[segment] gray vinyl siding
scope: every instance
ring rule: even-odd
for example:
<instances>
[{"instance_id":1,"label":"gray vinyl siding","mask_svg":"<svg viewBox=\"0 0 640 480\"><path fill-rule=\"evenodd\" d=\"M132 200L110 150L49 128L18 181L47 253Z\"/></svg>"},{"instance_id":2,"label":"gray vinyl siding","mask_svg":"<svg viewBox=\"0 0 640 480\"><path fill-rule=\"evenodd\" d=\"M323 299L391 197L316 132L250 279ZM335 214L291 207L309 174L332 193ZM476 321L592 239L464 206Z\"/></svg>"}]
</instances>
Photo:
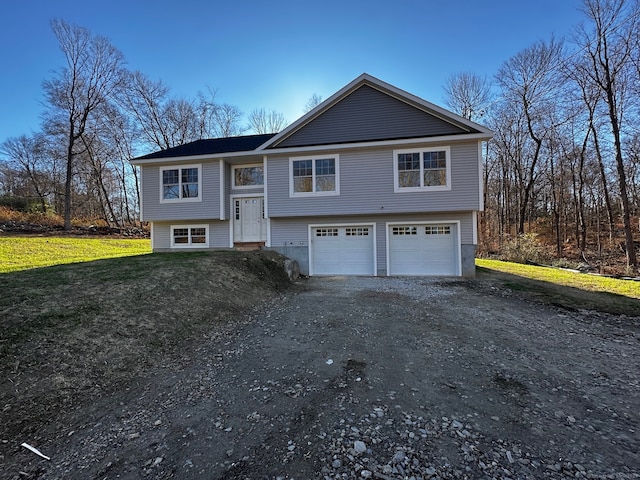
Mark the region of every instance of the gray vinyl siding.
<instances>
[{"instance_id":1,"label":"gray vinyl siding","mask_svg":"<svg viewBox=\"0 0 640 480\"><path fill-rule=\"evenodd\" d=\"M290 160L288 156L275 156L268 159L269 164L267 186L268 190L269 214L270 218L324 215L345 215L415 213L449 211L467 211L480 209L480 182L479 175L478 141L442 144L450 147L451 179L451 190L394 193L394 149L390 147L378 149L363 149L321 153L323 157L339 153L339 195L321 196L289 197L289 166ZM401 149L410 148L402 145Z\"/></svg>"},{"instance_id":2,"label":"gray vinyl siding","mask_svg":"<svg viewBox=\"0 0 640 480\"><path fill-rule=\"evenodd\" d=\"M209 223L209 233L210 237L209 244L210 248L230 248L230 230L229 221L214 221Z\"/></svg>"},{"instance_id":3,"label":"gray vinyl siding","mask_svg":"<svg viewBox=\"0 0 640 480\"><path fill-rule=\"evenodd\" d=\"M441 135L453 135L467 133L461 128L378 90L365 85L358 89L297 131L271 147L294 147L405 138L430 137Z\"/></svg>"},{"instance_id":4,"label":"gray vinyl siding","mask_svg":"<svg viewBox=\"0 0 640 480\"><path fill-rule=\"evenodd\" d=\"M193 202L160 203L160 165L144 165L141 169L142 200L144 211L144 221L178 220L182 221L220 218L220 173L219 160L206 162L193 162L201 166L201 201ZM172 166L166 163L163 167Z\"/></svg>"},{"instance_id":5,"label":"gray vinyl siding","mask_svg":"<svg viewBox=\"0 0 640 480\"><path fill-rule=\"evenodd\" d=\"M291 218L287 219L281 218L271 220L271 241L270 248L283 253L290 248L299 248L306 247L306 255L308 255L309 241L309 225L329 225L376 224L376 260L378 275L386 275L386 222L425 222L432 221L445 223L455 221L460 221L460 228L459 237L462 245L473 245L473 212L442 212L429 214L370 215L366 216L338 216Z\"/></svg>"},{"instance_id":6,"label":"gray vinyl siding","mask_svg":"<svg viewBox=\"0 0 640 480\"><path fill-rule=\"evenodd\" d=\"M257 187L255 188L231 189L231 195L246 196L262 196L264 192L264 191L263 187Z\"/></svg>"},{"instance_id":7,"label":"gray vinyl siding","mask_svg":"<svg viewBox=\"0 0 640 480\"><path fill-rule=\"evenodd\" d=\"M229 248L230 244L229 223L228 221L211 220L195 221L192 222L179 220L170 222L153 222L153 239L152 239L154 251L164 251L169 250L174 251L189 250L187 249L171 249L171 225L209 225L209 249L220 248Z\"/></svg>"}]
</instances>

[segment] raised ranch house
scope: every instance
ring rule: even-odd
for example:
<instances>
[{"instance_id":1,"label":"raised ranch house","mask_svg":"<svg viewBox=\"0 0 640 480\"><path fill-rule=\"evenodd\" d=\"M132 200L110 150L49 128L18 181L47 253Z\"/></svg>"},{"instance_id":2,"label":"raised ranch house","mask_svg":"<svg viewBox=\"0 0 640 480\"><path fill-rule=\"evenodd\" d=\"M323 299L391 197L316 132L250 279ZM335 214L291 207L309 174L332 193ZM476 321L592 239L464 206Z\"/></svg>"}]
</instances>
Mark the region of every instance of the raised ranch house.
<instances>
[{"instance_id":1,"label":"raised ranch house","mask_svg":"<svg viewBox=\"0 0 640 480\"><path fill-rule=\"evenodd\" d=\"M364 73L279 133L203 140L136 158L131 162L141 167L142 219L151 223L152 249L157 252L184 249L227 249L253 245L276 251L299 262L301 273L311 275L473 275L477 235L477 212L483 209L481 145L492 136L492 131Z\"/></svg>"}]
</instances>

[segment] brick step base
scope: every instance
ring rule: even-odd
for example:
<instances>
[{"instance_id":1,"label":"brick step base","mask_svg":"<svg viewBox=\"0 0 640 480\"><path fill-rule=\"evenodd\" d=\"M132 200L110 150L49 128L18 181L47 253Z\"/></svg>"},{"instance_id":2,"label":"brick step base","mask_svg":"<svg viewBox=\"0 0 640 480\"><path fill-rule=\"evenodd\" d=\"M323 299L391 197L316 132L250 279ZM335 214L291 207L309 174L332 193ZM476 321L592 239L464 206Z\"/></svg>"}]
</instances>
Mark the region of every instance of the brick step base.
<instances>
[{"instance_id":1,"label":"brick step base","mask_svg":"<svg viewBox=\"0 0 640 480\"><path fill-rule=\"evenodd\" d=\"M265 242L235 242L234 244L234 248L239 251L254 251L262 249L260 248L264 246L265 246Z\"/></svg>"}]
</instances>

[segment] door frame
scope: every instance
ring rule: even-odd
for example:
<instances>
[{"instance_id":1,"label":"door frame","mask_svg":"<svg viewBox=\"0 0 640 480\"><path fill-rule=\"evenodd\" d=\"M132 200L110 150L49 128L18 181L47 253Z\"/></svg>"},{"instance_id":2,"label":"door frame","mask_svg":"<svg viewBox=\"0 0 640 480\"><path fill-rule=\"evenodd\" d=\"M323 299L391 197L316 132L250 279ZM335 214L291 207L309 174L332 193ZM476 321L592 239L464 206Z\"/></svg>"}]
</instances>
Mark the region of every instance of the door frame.
<instances>
[{"instance_id":1,"label":"door frame","mask_svg":"<svg viewBox=\"0 0 640 480\"><path fill-rule=\"evenodd\" d=\"M263 211L263 215L262 219L264 223L264 239L259 241L264 241L267 247L269 242L270 224L269 219L264 216L266 213L266 201L264 193L247 193L245 194L234 194L230 195L230 216L229 223L230 243L230 247L233 248L234 244L242 242L242 240L236 241L234 240L235 234L235 225L236 221L235 214L235 201L241 199L254 198L262 200Z\"/></svg>"}]
</instances>

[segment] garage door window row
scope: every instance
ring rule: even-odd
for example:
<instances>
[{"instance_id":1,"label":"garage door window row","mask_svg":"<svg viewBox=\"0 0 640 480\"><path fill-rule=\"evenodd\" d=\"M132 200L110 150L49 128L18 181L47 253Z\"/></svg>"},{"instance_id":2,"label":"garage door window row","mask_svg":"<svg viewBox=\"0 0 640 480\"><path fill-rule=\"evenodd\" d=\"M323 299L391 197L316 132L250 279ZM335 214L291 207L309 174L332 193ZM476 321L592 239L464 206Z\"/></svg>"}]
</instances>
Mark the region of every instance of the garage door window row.
<instances>
[{"instance_id":1,"label":"garage door window row","mask_svg":"<svg viewBox=\"0 0 640 480\"><path fill-rule=\"evenodd\" d=\"M316 231L316 236L319 237L325 237L338 236L338 229L336 228L317 228Z\"/></svg>"},{"instance_id":2,"label":"garage door window row","mask_svg":"<svg viewBox=\"0 0 640 480\"><path fill-rule=\"evenodd\" d=\"M398 236L399 235L417 235L417 227L413 226L394 226L396 227L392 227L392 235Z\"/></svg>"},{"instance_id":3,"label":"garage door window row","mask_svg":"<svg viewBox=\"0 0 640 480\"><path fill-rule=\"evenodd\" d=\"M426 226L425 229L425 234L428 235L448 235L451 233L450 230L450 226Z\"/></svg>"},{"instance_id":4,"label":"garage door window row","mask_svg":"<svg viewBox=\"0 0 640 480\"><path fill-rule=\"evenodd\" d=\"M346 236L368 236L369 234L369 228L367 227L347 227L346 230Z\"/></svg>"}]
</instances>

